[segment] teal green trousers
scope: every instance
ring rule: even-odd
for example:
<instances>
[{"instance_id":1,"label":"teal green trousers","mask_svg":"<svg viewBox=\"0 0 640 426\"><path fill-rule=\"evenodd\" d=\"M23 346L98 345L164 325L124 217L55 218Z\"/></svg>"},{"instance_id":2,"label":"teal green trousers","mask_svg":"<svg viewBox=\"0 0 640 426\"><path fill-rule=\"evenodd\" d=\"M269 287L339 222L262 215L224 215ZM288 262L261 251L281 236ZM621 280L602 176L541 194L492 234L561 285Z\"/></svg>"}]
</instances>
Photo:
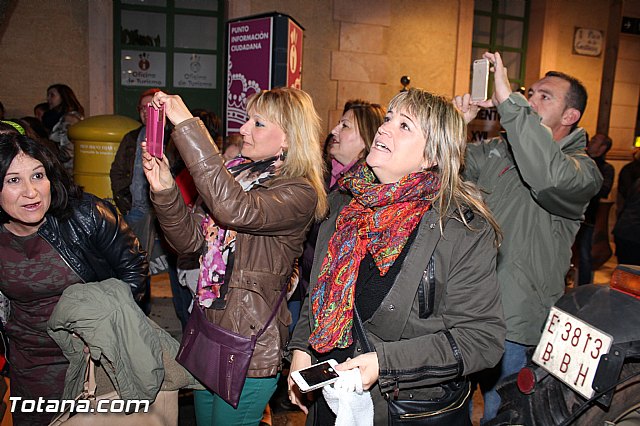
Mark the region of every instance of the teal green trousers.
<instances>
[{"instance_id":1,"label":"teal green trousers","mask_svg":"<svg viewBox=\"0 0 640 426\"><path fill-rule=\"evenodd\" d=\"M234 408L217 395L206 390L194 391L194 403L197 426L215 426L219 425L232 426L259 425L266 407L277 386L280 374L274 377L260 378L247 378L245 382L237 409Z\"/></svg>"}]
</instances>

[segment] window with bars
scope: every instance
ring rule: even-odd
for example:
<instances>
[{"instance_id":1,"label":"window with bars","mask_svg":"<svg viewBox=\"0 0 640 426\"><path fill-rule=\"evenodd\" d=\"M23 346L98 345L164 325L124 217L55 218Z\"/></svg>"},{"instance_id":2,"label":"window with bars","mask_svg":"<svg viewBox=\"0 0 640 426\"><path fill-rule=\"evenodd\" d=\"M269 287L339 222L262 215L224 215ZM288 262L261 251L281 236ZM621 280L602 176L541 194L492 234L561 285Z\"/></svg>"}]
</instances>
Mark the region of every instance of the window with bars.
<instances>
[{"instance_id":1,"label":"window with bars","mask_svg":"<svg viewBox=\"0 0 640 426\"><path fill-rule=\"evenodd\" d=\"M140 93L149 88L158 87L170 93L180 94L190 108L203 108L222 115L223 71L224 60L222 47L225 26L223 12L224 0L115 0L114 5L114 93L116 113L132 117L139 117L136 108Z\"/></svg>"},{"instance_id":2,"label":"window with bars","mask_svg":"<svg viewBox=\"0 0 640 426\"><path fill-rule=\"evenodd\" d=\"M475 0L474 13L474 20L471 63L476 59L480 58L485 51L500 52L508 72L509 78L514 90L524 86L530 0Z\"/></svg>"}]
</instances>

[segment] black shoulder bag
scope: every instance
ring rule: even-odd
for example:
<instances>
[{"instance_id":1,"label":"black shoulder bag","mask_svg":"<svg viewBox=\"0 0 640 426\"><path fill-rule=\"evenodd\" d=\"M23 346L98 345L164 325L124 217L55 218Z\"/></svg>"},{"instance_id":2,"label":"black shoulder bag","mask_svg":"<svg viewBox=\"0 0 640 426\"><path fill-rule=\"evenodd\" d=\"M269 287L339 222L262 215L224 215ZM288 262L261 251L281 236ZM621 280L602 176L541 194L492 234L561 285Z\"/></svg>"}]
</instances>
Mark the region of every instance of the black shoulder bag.
<instances>
[{"instance_id":1,"label":"black shoulder bag","mask_svg":"<svg viewBox=\"0 0 640 426\"><path fill-rule=\"evenodd\" d=\"M388 404L388 422L389 426L402 425L441 426L472 426L469 414L469 402L471 394L471 386L469 380L465 378L444 383L440 385L445 391L444 397L425 400L398 400L398 390L397 386L392 396L384 396ZM359 314L354 303L354 329L365 353L374 351L368 340ZM432 257L426 269L433 268L433 259ZM435 281L434 274L423 274L430 277ZM432 282L429 287L434 287Z\"/></svg>"}]
</instances>

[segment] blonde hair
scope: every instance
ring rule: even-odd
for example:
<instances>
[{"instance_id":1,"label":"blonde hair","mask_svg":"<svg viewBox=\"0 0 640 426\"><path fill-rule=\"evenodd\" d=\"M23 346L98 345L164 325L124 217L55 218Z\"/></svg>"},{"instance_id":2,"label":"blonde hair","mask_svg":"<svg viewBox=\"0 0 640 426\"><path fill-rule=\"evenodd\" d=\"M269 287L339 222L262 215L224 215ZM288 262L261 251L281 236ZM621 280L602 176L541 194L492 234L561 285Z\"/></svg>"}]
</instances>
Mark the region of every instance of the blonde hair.
<instances>
[{"instance_id":1,"label":"blonde hair","mask_svg":"<svg viewBox=\"0 0 640 426\"><path fill-rule=\"evenodd\" d=\"M308 180L316 192L318 197L315 213L316 220L323 218L328 208L328 204L323 180L324 166L320 144L320 119L314 107L312 99L306 92L297 89L284 87L258 92L249 99L247 105L247 111L252 110L264 115L266 119L275 123L284 131L288 145L285 158L281 170L281 175L288 177L303 177Z\"/></svg>"},{"instance_id":2,"label":"blonde hair","mask_svg":"<svg viewBox=\"0 0 640 426\"><path fill-rule=\"evenodd\" d=\"M464 163L466 147L467 127L463 117L451 101L441 96L419 89L412 88L407 91L398 93L390 102L388 110L404 110L417 118L426 140L424 158L436 163L435 167L440 177L441 186L433 201L440 209L440 227L442 228L443 218L451 208L455 208L462 222L469 226L464 214L465 205L479 213L487 219L496 232L496 242L500 241L501 235L499 227L492 214L483 201L481 193L474 184L463 180L461 174Z\"/></svg>"}]
</instances>

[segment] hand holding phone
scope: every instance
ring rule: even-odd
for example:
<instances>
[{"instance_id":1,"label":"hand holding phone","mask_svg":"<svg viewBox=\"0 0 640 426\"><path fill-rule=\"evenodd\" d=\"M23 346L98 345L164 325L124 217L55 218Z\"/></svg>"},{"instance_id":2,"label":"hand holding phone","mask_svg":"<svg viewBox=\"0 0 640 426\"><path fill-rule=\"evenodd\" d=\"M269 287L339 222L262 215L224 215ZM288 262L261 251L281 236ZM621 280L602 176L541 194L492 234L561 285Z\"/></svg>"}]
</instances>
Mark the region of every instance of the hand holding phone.
<instances>
[{"instance_id":1,"label":"hand holding phone","mask_svg":"<svg viewBox=\"0 0 640 426\"><path fill-rule=\"evenodd\" d=\"M291 372L291 376L300 389L301 392L308 392L333 383L339 378L341 373L335 370L335 366L338 364L336 360L331 359L327 361L319 363L303 369Z\"/></svg>"},{"instance_id":2,"label":"hand holding phone","mask_svg":"<svg viewBox=\"0 0 640 426\"><path fill-rule=\"evenodd\" d=\"M473 67L472 86L471 93L471 100L474 102L483 102L487 100L488 77L489 73L489 63L488 59L484 58L482 59L474 60Z\"/></svg>"},{"instance_id":3,"label":"hand holding phone","mask_svg":"<svg viewBox=\"0 0 640 426\"><path fill-rule=\"evenodd\" d=\"M157 109L155 109L150 102L147 106L146 132L147 150L152 156L161 159L163 155L164 139L165 117L164 105Z\"/></svg>"}]
</instances>

